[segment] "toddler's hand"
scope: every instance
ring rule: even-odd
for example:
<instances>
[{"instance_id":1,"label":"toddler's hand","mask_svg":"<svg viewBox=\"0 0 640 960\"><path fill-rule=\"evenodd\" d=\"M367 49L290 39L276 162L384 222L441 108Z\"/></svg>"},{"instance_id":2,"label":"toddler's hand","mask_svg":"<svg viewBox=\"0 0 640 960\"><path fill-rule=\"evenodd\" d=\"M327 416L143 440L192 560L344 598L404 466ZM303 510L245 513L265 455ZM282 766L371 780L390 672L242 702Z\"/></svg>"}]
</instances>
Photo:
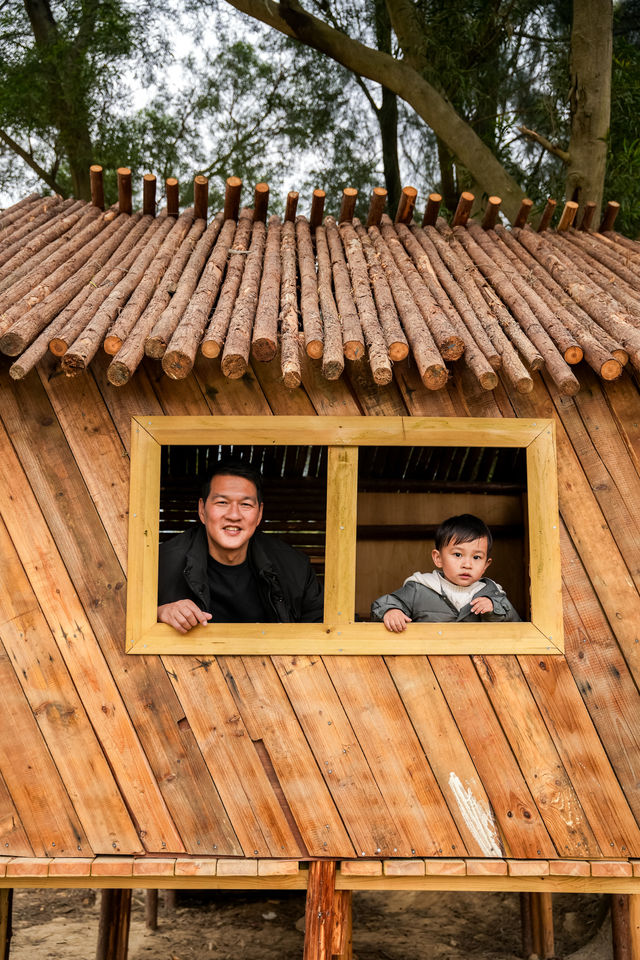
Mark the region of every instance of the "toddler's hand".
<instances>
[{"instance_id":1,"label":"toddler's hand","mask_svg":"<svg viewBox=\"0 0 640 960\"><path fill-rule=\"evenodd\" d=\"M479 615L486 613L491 613L494 609L492 600L488 597L482 596L473 599L470 604L471 610L474 614Z\"/></svg>"},{"instance_id":2,"label":"toddler's hand","mask_svg":"<svg viewBox=\"0 0 640 960\"><path fill-rule=\"evenodd\" d=\"M383 621L388 631L395 632L401 632L405 630L407 623L412 622L411 618L398 609L394 608L387 611L383 617Z\"/></svg>"}]
</instances>

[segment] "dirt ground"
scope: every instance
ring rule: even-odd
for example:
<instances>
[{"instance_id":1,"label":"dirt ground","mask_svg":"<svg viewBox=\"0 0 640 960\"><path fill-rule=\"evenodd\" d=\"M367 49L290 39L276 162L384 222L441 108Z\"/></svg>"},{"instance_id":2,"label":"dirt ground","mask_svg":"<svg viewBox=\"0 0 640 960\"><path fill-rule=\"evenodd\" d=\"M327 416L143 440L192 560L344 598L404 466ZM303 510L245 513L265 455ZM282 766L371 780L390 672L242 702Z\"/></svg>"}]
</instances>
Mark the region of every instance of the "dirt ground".
<instances>
[{"instance_id":1,"label":"dirt ground","mask_svg":"<svg viewBox=\"0 0 640 960\"><path fill-rule=\"evenodd\" d=\"M514 960L521 955L519 901L517 894L397 893L357 893L353 898L354 956L358 960L489 960ZM158 930L146 930L144 920L145 891L134 890L129 960L302 960L304 920L304 894L273 892L270 896L223 891L178 893L175 911L168 910L160 893ZM39 891L15 890L10 960L94 960L101 894L88 890L59 890ZM564 958L573 955L573 960L609 960L612 954L607 922L602 924L608 906L598 895L554 895L556 955Z\"/></svg>"}]
</instances>

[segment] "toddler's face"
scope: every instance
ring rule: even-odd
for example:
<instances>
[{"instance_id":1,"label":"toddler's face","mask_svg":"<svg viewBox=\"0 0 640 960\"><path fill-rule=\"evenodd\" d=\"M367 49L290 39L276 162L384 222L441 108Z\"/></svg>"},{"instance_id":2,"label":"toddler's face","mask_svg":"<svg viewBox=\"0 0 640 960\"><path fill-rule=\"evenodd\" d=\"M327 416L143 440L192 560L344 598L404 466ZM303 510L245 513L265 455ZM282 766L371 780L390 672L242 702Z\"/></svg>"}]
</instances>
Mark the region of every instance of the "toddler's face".
<instances>
[{"instance_id":1,"label":"toddler's face","mask_svg":"<svg viewBox=\"0 0 640 960\"><path fill-rule=\"evenodd\" d=\"M487 538L483 537L476 540L463 543L453 541L449 543L440 550L434 549L432 553L433 561L437 568L441 569L445 578L452 583L461 586L469 586L480 580L491 562L487 555L488 549Z\"/></svg>"}]
</instances>

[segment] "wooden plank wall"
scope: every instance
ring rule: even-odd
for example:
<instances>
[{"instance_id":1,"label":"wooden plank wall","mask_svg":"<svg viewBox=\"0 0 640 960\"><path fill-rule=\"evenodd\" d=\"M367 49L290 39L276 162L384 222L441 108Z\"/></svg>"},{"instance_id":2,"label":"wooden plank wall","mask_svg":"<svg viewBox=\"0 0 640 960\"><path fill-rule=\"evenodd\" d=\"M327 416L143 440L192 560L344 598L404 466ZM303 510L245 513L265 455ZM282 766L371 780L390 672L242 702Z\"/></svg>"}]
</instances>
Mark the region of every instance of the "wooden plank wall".
<instances>
[{"instance_id":1,"label":"wooden plank wall","mask_svg":"<svg viewBox=\"0 0 640 960\"><path fill-rule=\"evenodd\" d=\"M630 375L606 385L581 368L582 391L574 399L559 395L552 382L538 377L532 394L484 393L462 371L442 391L428 392L409 363L397 363L390 386L376 387L364 363L348 362L344 379L328 383L315 361L303 360L303 387L289 392L280 381L278 363L259 366L238 381L225 379L217 362L198 359L193 376L176 383L148 364L122 389L106 383L106 362L97 359L88 374L69 381L46 362L20 383L10 381L6 361L0 363L0 695L5 720L0 735L0 854L27 857L87 857L107 854L282 858L498 857L600 859L640 857L638 772L640 768L640 642L640 396ZM247 414L555 417L558 430L566 657L225 657L126 657L124 636L130 417L135 414L209 415Z\"/></svg>"}]
</instances>

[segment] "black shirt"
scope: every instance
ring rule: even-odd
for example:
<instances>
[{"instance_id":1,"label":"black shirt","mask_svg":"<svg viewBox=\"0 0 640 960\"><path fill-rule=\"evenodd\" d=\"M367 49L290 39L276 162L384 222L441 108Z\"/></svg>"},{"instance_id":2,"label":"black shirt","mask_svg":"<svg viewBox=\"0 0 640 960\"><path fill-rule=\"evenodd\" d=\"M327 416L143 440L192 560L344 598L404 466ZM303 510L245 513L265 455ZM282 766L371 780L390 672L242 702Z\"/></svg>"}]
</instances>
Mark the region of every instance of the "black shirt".
<instances>
[{"instance_id":1,"label":"black shirt","mask_svg":"<svg viewBox=\"0 0 640 960\"><path fill-rule=\"evenodd\" d=\"M260 595L258 580L247 559L242 564L230 565L221 564L210 555L207 558L207 574L210 592L212 609L208 610L213 616L213 622L245 622L249 623L266 622L274 622L274 613L266 607Z\"/></svg>"}]
</instances>

